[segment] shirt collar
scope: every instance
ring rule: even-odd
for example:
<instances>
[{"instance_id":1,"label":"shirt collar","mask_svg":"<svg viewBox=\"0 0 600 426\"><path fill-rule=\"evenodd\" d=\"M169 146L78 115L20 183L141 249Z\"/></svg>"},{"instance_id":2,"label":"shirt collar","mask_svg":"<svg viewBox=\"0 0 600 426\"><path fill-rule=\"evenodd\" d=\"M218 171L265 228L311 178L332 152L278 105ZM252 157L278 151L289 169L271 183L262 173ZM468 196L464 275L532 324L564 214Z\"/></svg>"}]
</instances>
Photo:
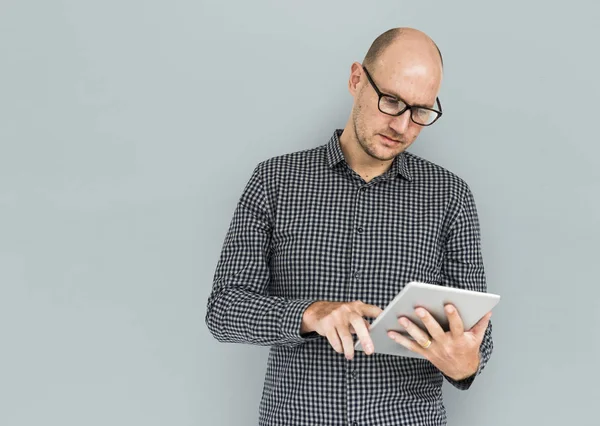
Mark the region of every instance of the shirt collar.
<instances>
[{"instance_id":1,"label":"shirt collar","mask_svg":"<svg viewBox=\"0 0 600 426\"><path fill-rule=\"evenodd\" d=\"M345 158L341 148L339 139L344 129L336 129L326 147L328 167L333 168L339 163L343 161L345 162ZM390 168L386 173L390 173L392 177L401 176L410 181L412 180L412 176L408 169L406 152L402 152L395 157Z\"/></svg>"}]
</instances>

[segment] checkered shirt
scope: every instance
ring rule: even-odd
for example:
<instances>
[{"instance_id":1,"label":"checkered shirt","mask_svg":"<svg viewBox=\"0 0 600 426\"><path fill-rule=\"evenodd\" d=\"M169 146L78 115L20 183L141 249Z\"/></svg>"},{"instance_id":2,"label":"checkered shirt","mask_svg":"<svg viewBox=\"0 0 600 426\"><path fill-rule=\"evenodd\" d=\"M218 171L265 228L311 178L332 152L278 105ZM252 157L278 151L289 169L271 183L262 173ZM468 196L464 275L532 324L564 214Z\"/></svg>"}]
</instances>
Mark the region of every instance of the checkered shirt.
<instances>
[{"instance_id":1,"label":"checkered shirt","mask_svg":"<svg viewBox=\"0 0 600 426\"><path fill-rule=\"evenodd\" d=\"M258 163L244 189L232 217L215 271L212 291L207 302L206 325L219 342L252 344L270 347L258 416L259 425L379 426L388 425L446 425L446 413L442 396L443 379L462 391L468 389L489 360L493 347L490 322L480 349L480 366L475 376L457 382L444 375L427 360L381 354L367 355L359 350L351 361L334 351L326 339L316 333L299 334L303 312L313 301L360 301L384 308L409 281L418 281L479 291L487 291L480 241L480 229L473 195L465 181L442 167L406 151L397 156L388 170L367 183L346 164L339 140L342 130L337 129L327 143L313 148L274 157Z\"/></svg>"}]
</instances>

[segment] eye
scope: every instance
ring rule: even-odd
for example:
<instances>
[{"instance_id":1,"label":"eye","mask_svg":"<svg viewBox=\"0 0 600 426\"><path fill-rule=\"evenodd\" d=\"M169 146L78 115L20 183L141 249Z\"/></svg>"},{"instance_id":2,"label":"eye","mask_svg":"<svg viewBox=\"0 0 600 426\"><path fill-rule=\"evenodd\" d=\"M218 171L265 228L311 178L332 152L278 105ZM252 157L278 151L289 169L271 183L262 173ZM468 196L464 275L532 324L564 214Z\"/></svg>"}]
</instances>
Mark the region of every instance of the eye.
<instances>
[{"instance_id":1,"label":"eye","mask_svg":"<svg viewBox=\"0 0 600 426\"><path fill-rule=\"evenodd\" d=\"M418 110L417 108L417 116L421 119L428 119L431 114L431 111L426 109L419 108Z\"/></svg>"},{"instance_id":2,"label":"eye","mask_svg":"<svg viewBox=\"0 0 600 426\"><path fill-rule=\"evenodd\" d=\"M395 98L388 96L383 96L381 99L381 107L387 109L385 110L398 111L404 108L405 106L404 102L401 101Z\"/></svg>"}]
</instances>

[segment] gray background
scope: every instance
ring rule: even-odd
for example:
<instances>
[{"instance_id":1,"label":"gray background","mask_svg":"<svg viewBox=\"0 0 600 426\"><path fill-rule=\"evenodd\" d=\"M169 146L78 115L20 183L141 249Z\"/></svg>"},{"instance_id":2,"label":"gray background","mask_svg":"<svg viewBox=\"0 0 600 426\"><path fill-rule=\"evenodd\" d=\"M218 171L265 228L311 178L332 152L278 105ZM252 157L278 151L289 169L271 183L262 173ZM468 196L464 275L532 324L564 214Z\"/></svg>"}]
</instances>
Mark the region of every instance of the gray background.
<instances>
[{"instance_id":1,"label":"gray background","mask_svg":"<svg viewBox=\"0 0 600 426\"><path fill-rule=\"evenodd\" d=\"M478 203L489 289L504 296L494 315L496 350L486 370L467 393L444 387L450 425L597 425L599 292L597 266L600 207L599 143L596 134L600 66L597 51L599 6L591 1L552 2L507 0L500 2L307 1L303 2L175 0L31 1L2 0L0 14L0 426L43 425L255 425L268 348L220 344L206 331L204 316L214 270L235 204L256 163L269 157L326 143L335 127L344 127L352 103L346 86L351 62L360 61L374 38L392 26L413 26L428 32L444 52L446 71L441 95L446 115L433 127L425 130L410 150L455 172L470 183Z\"/></svg>"}]
</instances>

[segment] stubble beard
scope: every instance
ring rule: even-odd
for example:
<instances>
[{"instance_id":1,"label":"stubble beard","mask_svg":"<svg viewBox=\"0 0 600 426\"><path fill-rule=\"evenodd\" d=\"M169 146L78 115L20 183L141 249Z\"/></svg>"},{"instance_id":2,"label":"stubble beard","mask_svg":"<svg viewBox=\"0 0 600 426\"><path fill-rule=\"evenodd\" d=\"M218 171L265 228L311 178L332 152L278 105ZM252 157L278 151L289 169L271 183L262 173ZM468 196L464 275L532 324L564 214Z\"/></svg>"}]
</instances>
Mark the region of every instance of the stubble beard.
<instances>
[{"instance_id":1,"label":"stubble beard","mask_svg":"<svg viewBox=\"0 0 600 426\"><path fill-rule=\"evenodd\" d=\"M370 144L366 134L365 128L360 119L359 113L355 111L354 115L353 120L354 131L358 142L360 146L365 153L371 157L380 161L388 161L393 159L396 156L394 155L384 157L378 156L373 148L377 142L373 140L378 136L373 134Z\"/></svg>"}]
</instances>

